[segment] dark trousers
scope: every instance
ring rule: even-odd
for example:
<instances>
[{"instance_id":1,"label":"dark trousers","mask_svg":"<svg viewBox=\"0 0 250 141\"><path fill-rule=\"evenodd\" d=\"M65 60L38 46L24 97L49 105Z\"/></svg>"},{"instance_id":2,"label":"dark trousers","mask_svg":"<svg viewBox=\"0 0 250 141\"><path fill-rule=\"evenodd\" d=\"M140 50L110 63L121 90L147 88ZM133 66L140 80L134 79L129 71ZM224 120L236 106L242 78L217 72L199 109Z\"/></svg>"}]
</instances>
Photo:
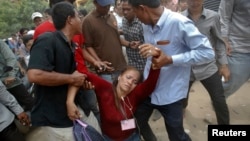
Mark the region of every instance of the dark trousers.
<instances>
[{"instance_id":1,"label":"dark trousers","mask_svg":"<svg viewBox=\"0 0 250 141\"><path fill-rule=\"evenodd\" d=\"M25 138L23 134L19 131L14 122L14 121L2 131L0 133L0 140L3 141L25 141Z\"/></svg>"},{"instance_id":2,"label":"dark trousers","mask_svg":"<svg viewBox=\"0 0 250 141\"><path fill-rule=\"evenodd\" d=\"M212 101L212 102L215 112L218 124L229 124L230 119L229 116L229 112L228 107L226 103L226 98L225 100L224 92L222 84L221 77L217 71L215 74L208 78L200 81L204 87L205 87L209 94ZM188 104L188 95L187 98L183 99L183 107L186 108ZM194 81L191 81L189 87L189 91L191 87ZM189 92L188 90L188 94L189 96Z\"/></svg>"},{"instance_id":3,"label":"dark trousers","mask_svg":"<svg viewBox=\"0 0 250 141\"><path fill-rule=\"evenodd\" d=\"M8 90L17 100L19 104L23 107L25 111L31 111L32 108L34 103L34 99L31 94L29 94L27 90L23 84L19 84L21 85L18 85L12 88L8 89Z\"/></svg>"},{"instance_id":4,"label":"dark trousers","mask_svg":"<svg viewBox=\"0 0 250 141\"><path fill-rule=\"evenodd\" d=\"M150 127L148 121L153 111L153 109L158 109L158 110L162 115L164 119L165 125L170 141L191 141L190 137L184 132L183 121L183 111L182 113L183 107L182 100L169 104L165 105L157 105L151 104L151 99L149 96L138 108L136 111L135 115L139 127L139 131L143 137L145 141L155 141L157 140Z\"/></svg>"},{"instance_id":5,"label":"dark trousers","mask_svg":"<svg viewBox=\"0 0 250 141\"><path fill-rule=\"evenodd\" d=\"M100 123L100 114L98 105L96 95L94 90L86 90L80 89L78 92L78 93L75 99L76 99L77 102L83 110L86 115L89 116L91 110L93 112L99 123Z\"/></svg>"}]
</instances>

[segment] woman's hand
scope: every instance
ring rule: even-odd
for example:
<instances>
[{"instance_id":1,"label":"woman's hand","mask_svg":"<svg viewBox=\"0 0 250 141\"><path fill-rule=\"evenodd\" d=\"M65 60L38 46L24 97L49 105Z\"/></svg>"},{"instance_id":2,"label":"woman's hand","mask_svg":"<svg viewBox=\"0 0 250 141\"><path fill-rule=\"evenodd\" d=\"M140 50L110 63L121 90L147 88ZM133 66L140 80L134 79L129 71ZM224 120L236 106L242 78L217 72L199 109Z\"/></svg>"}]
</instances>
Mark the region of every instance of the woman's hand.
<instances>
[{"instance_id":1,"label":"woman's hand","mask_svg":"<svg viewBox=\"0 0 250 141\"><path fill-rule=\"evenodd\" d=\"M80 118L81 116L81 115L77 107L74 102L67 102L66 107L67 105L67 110L68 116L71 120L75 120Z\"/></svg>"}]
</instances>

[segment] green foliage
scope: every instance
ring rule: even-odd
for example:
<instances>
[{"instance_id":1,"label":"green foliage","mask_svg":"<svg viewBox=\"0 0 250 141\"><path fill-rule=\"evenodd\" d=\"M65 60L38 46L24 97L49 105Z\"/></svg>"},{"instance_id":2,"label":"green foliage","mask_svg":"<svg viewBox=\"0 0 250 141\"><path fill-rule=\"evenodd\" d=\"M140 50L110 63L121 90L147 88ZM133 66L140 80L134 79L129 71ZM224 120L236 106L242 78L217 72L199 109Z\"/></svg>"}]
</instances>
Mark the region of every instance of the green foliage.
<instances>
[{"instance_id":1,"label":"green foliage","mask_svg":"<svg viewBox=\"0 0 250 141\"><path fill-rule=\"evenodd\" d=\"M87 0L87 1L84 5L80 5L77 9L85 9L89 12L94 9L94 7L93 0Z\"/></svg>"},{"instance_id":2,"label":"green foliage","mask_svg":"<svg viewBox=\"0 0 250 141\"><path fill-rule=\"evenodd\" d=\"M21 29L19 28L25 27L30 28L34 26L33 22L31 19L31 14L36 11L39 12L43 13L44 10L47 6L48 8L48 2L47 2L44 0L0 0L0 7L1 5L0 12L0 38L6 38L10 36L10 34L18 32Z\"/></svg>"}]
</instances>

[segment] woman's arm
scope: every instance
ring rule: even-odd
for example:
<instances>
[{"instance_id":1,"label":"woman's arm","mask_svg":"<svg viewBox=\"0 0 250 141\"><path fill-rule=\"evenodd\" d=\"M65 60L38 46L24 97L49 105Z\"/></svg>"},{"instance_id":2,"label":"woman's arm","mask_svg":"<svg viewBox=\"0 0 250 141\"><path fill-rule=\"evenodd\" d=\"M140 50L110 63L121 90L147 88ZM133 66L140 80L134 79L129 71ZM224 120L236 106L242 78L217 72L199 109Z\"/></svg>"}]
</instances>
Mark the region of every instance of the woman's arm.
<instances>
[{"instance_id":1,"label":"woman's arm","mask_svg":"<svg viewBox=\"0 0 250 141\"><path fill-rule=\"evenodd\" d=\"M67 94L67 98L66 102L68 117L72 120L79 119L81 116L79 111L77 107L74 102L76 94L79 89L80 88L72 85L69 85Z\"/></svg>"}]
</instances>

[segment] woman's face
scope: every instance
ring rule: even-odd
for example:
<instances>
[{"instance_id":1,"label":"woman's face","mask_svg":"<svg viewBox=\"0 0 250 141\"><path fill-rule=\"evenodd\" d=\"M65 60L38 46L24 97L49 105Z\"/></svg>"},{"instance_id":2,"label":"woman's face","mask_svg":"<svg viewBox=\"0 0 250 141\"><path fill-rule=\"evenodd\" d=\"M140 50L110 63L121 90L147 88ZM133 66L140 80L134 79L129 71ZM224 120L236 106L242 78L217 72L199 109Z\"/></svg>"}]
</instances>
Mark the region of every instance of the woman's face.
<instances>
[{"instance_id":1,"label":"woman's face","mask_svg":"<svg viewBox=\"0 0 250 141\"><path fill-rule=\"evenodd\" d=\"M32 39L30 40L26 43L26 47L28 51L29 49L29 52L34 40Z\"/></svg>"},{"instance_id":2,"label":"woman's face","mask_svg":"<svg viewBox=\"0 0 250 141\"><path fill-rule=\"evenodd\" d=\"M138 71L134 70L128 70L122 74L118 77L118 82L117 87L123 92L127 94L129 94L137 85L140 78L140 73Z\"/></svg>"}]
</instances>

